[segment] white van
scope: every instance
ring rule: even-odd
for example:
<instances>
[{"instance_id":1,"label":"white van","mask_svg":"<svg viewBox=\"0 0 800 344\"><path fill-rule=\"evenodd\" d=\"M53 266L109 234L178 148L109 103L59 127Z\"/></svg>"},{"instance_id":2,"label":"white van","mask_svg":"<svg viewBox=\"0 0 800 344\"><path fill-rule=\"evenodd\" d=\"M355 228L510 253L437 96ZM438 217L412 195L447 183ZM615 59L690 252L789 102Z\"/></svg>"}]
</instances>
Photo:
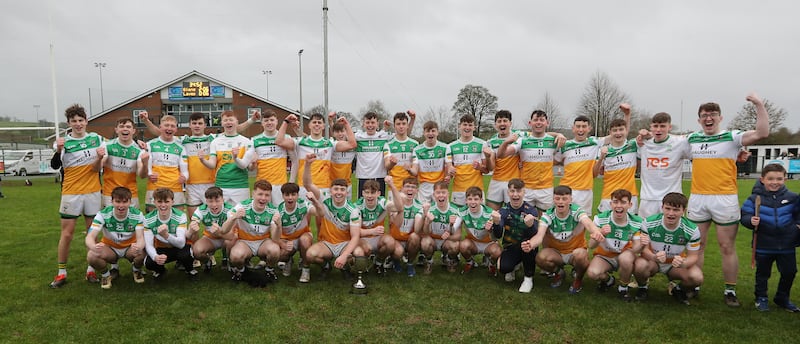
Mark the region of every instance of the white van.
<instances>
[{"instance_id":1,"label":"white van","mask_svg":"<svg viewBox=\"0 0 800 344\"><path fill-rule=\"evenodd\" d=\"M20 150L16 151L8 150L4 150L0 152L0 157L2 157L4 163L5 173L21 176L25 176L33 174L49 174L58 173L58 170L53 170L50 166L50 160L55 152L51 149L36 149L34 150Z\"/></svg>"}]
</instances>

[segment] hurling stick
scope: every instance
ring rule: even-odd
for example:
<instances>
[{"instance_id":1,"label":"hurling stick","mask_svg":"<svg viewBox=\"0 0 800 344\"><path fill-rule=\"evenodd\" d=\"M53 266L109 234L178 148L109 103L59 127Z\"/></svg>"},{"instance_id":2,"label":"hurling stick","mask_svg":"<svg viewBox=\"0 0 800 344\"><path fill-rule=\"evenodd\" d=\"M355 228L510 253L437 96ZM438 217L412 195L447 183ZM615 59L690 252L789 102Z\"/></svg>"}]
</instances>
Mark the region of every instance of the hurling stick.
<instances>
[{"instance_id":1,"label":"hurling stick","mask_svg":"<svg viewBox=\"0 0 800 344\"><path fill-rule=\"evenodd\" d=\"M751 269L755 268L755 259L757 239L758 227L757 225L754 227L752 247L751 258ZM754 216L758 217L761 203L761 199L760 195L756 195L755 202L755 207Z\"/></svg>"}]
</instances>

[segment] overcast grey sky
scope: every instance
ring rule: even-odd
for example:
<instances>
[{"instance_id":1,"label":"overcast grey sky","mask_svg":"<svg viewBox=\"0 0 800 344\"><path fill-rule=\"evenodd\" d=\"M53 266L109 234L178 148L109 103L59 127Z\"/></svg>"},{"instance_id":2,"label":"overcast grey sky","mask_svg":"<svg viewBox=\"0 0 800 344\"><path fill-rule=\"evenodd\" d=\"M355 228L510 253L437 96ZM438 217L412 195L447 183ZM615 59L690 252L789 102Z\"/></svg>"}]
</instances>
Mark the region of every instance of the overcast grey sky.
<instances>
[{"instance_id":1,"label":"overcast grey sky","mask_svg":"<svg viewBox=\"0 0 800 344\"><path fill-rule=\"evenodd\" d=\"M785 125L794 131L800 122L800 72L800 22L796 18L800 5L791 1L427 1L329 0L329 30L330 108L357 113L372 99L382 100L390 113L412 108L422 115L429 108L451 107L460 89L467 84L483 85L498 97L499 108L511 110L519 124L548 91L559 106L563 116L572 119L585 86L595 71L605 72L633 100L633 106L652 112L666 111L673 115L673 122L695 130L696 106L707 101L719 102L727 120L735 116L748 92L755 91L790 112ZM322 1L88 1L27 0L6 3L0 15L0 76L7 88L0 95L0 115L35 119L34 104L40 104L40 117L53 118L49 45L54 43L59 119L67 105L78 102L88 107L90 87L94 112L100 108L99 73L93 62L106 62L103 74L105 108L112 106L194 70L262 96L266 93L266 80L261 70L269 70L269 100L294 109L299 108L298 49L303 49L303 104L306 109L323 102Z\"/></svg>"}]
</instances>

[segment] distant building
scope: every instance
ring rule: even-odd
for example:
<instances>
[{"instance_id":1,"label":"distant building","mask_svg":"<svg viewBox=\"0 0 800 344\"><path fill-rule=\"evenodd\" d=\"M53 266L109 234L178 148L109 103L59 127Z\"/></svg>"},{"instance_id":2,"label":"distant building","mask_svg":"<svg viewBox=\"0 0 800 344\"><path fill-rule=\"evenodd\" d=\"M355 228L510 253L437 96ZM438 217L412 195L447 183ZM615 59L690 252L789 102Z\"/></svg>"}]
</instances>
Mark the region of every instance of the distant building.
<instances>
[{"instance_id":1,"label":"distant building","mask_svg":"<svg viewBox=\"0 0 800 344\"><path fill-rule=\"evenodd\" d=\"M117 119L124 117L131 118L137 126L136 138L146 140L154 137L147 132L144 124L140 122L138 114L143 111L147 111L152 122L158 124L162 115L167 114L177 118L179 129L177 135L189 134L188 124L190 115L195 112L206 113L207 119L208 133L221 132L220 114L224 111L231 110L235 113L241 123L249 118L249 114L257 110L262 112L268 109L275 111L280 121L290 114L298 115L297 111L275 103L249 92L196 71L187 74L156 87L108 109L89 118L89 130L110 139L115 136L114 129ZM253 124L243 135L251 137L263 131L261 124Z\"/></svg>"}]
</instances>

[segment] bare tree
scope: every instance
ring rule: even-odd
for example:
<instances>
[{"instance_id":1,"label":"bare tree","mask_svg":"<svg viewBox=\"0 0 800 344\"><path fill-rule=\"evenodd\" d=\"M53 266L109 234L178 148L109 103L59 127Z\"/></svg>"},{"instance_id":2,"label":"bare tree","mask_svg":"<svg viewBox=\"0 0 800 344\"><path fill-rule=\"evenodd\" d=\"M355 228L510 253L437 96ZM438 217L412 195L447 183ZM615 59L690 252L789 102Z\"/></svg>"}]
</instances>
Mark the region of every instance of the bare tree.
<instances>
[{"instance_id":1,"label":"bare tree","mask_svg":"<svg viewBox=\"0 0 800 344\"><path fill-rule=\"evenodd\" d=\"M623 92L605 73L598 71L592 77L589 83L585 88L584 94L581 97L578 108L576 112L593 119L593 125L595 128L595 135L600 136L607 135L609 123L614 119L623 116L619 108L620 103L630 103L628 95Z\"/></svg>"},{"instance_id":2,"label":"bare tree","mask_svg":"<svg viewBox=\"0 0 800 344\"><path fill-rule=\"evenodd\" d=\"M554 129L565 128L567 123L566 119L562 115L560 109L558 105L548 92L546 91L543 96L542 100L536 105L536 109L544 111L547 115L549 121L550 127Z\"/></svg>"},{"instance_id":3,"label":"bare tree","mask_svg":"<svg viewBox=\"0 0 800 344\"><path fill-rule=\"evenodd\" d=\"M488 131L487 129L493 129L492 122L497 109L497 97L491 94L488 89L482 86L472 85L467 85L461 89L453 106L452 109L458 116L468 114L473 115L476 120L476 127L475 136L481 136L481 130Z\"/></svg>"},{"instance_id":4,"label":"bare tree","mask_svg":"<svg viewBox=\"0 0 800 344\"><path fill-rule=\"evenodd\" d=\"M728 126L729 130L737 129L738 130L750 130L755 129L756 119L756 110L754 105L748 102L737 112L737 116L732 119ZM788 113L785 109L777 106L769 100L765 99L763 101L769 117L769 123L770 133L776 132L782 125Z\"/></svg>"},{"instance_id":5,"label":"bare tree","mask_svg":"<svg viewBox=\"0 0 800 344\"><path fill-rule=\"evenodd\" d=\"M444 106L439 106L438 108L430 107L422 117L422 121L417 123L413 129L414 133L419 133L415 136L421 137L424 134L423 129L425 122L432 121L436 122L438 126L439 136L439 140L443 142L451 142L458 137L457 128L457 123L458 119L454 117L448 108Z\"/></svg>"},{"instance_id":6,"label":"bare tree","mask_svg":"<svg viewBox=\"0 0 800 344\"><path fill-rule=\"evenodd\" d=\"M369 112L375 112L378 116L378 122L381 123L385 120L389 118L389 114L381 100L370 100L365 107L360 109L360 117Z\"/></svg>"}]
</instances>

